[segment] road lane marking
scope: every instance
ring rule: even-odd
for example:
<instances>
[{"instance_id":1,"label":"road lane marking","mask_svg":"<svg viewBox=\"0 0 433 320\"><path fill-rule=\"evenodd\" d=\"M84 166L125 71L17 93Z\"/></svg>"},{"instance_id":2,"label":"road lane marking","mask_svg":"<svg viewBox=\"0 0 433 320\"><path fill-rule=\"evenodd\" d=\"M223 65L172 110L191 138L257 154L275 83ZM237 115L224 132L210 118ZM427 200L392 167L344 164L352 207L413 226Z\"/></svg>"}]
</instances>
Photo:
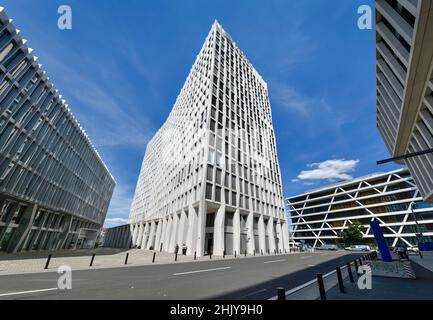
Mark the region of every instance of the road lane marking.
<instances>
[{"instance_id":1,"label":"road lane marking","mask_svg":"<svg viewBox=\"0 0 433 320\"><path fill-rule=\"evenodd\" d=\"M271 263L279 262L286 261L286 259L282 259L278 260L268 261L264 262L264 264Z\"/></svg>"},{"instance_id":2,"label":"road lane marking","mask_svg":"<svg viewBox=\"0 0 433 320\"><path fill-rule=\"evenodd\" d=\"M300 257L300 259L303 259L312 258L312 256L303 256L305 257Z\"/></svg>"},{"instance_id":3,"label":"road lane marking","mask_svg":"<svg viewBox=\"0 0 433 320\"><path fill-rule=\"evenodd\" d=\"M263 289L261 290L260 290L253 292L247 294L239 297L239 299L241 299L252 295L266 291L267 291L267 289Z\"/></svg>"},{"instance_id":4,"label":"road lane marking","mask_svg":"<svg viewBox=\"0 0 433 320\"><path fill-rule=\"evenodd\" d=\"M49 288L47 289L31 290L27 291L15 292L10 293L6 293L0 294L0 297L16 295L20 295L25 294L35 293L51 291L58 290L58 288Z\"/></svg>"},{"instance_id":5,"label":"road lane marking","mask_svg":"<svg viewBox=\"0 0 433 320\"><path fill-rule=\"evenodd\" d=\"M230 265L229 267L225 267L209 269L200 270L184 272L179 273L175 273L172 275L183 275L188 274L199 273L213 271L229 269L233 268Z\"/></svg>"}]
</instances>

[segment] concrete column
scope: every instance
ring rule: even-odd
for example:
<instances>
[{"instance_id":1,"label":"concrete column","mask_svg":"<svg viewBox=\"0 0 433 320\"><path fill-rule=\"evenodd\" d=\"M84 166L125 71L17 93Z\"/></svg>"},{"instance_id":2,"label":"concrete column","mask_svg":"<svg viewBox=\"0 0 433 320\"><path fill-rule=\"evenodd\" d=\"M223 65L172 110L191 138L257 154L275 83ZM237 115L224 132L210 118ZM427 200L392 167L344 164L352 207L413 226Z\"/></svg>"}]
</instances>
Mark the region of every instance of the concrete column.
<instances>
[{"instance_id":1,"label":"concrete column","mask_svg":"<svg viewBox=\"0 0 433 320\"><path fill-rule=\"evenodd\" d=\"M187 254L190 255L194 255L195 250L196 252L197 240L196 242L198 232L197 231L197 226L198 214L195 208L191 205L189 206L188 215L188 230L186 243L187 247Z\"/></svg>"},{"instance_id":2,"label":"concrete column","mask_svg":"<svg viewBox=\"0 0 433 320\"><path fill-rule=\"evenodd\" d=\"M215 215L214 227L213 246L213 255L220 256L222 256L225 249L224 237L225 227L225 205L221 205L217 211Z\"/></svg>"},{"instance_id":3,"label":"concrete column","mask_svg":"<svg viewBox=\"0 0 433 320\"><path fill-rule=\"evenodd\" d=\"M234 214L233 217L233 254L236 252L239 256L240 252L240 213L239 209L237 209Z\"/></svg>"},{"instance_id":4,"label":"concrete column","mask_svg":"<svg viewBox=\"0 0 433 320\"><path fill-rule=\"evenodd\" d=\"M141 247L142 243L143 237L144 226L142 222L140 222L139 225L139 229L137 239L137 246Z\"/></svg>"},{"instance_id":5,"label":"concrete column","mask_svg":"<svg viewBox=\"0 0 433 320\"><path fill-rule=\"evenodd\" d=\"M207 206L205 202L206 201L200 201L198 214L197 225L197 235L198 233L196 250L197 252L197 256L202 256L204 255L205 233L206 220L207 212Z\"/></svg>"},{"instance_id":6,"label":"concrete column","mask_svg":"<svg viewBox=\"0 0 433 320\"><path fill-rule=\"evenodd\" d=\"M273 217L269 217L269 219L267 223L267 230L269 245L269 249L272 254L276 248L275 241L274 229L273 222Z\"/></svg>"},{"instance_id":7,"label":"concrete column","mask_svg":"<svg viewBox=\"0 0 433 320\"><path fill-rule=\"evenodd\" d=\"M265 227L263 214L261 214L258 221L258 226L259 244L259 248L261 252L265 253L266 251L266 240Z\"/></svg>"},{"instance_id":8,"label":"concrete column","mask_svg":"<svg viewBox=\"0 0 433 320\"><path fill-rule=\"evenodd\" d=\"M175 247L177 243L177 234L179 226L179 218L178 213L174 213L172 219L173 219L172 224L171 232L170 237L169 248L168 252L175 252ZM179 246L181 245L180 243Z\"/></svg>"},{"instance_id":9,"label":"concrete column","mask_svg":"<svg viewBox=\"0 0 433 320\"><path fill-rule=\"evenodd\" d=\"M145 222L145 225L143 230L142 239L141 247L142 249L146 249L149 238L150 227L150 223L149 222Z\"/></svg>"},{"instance_id":10,"label":"concrete column","mask_svg":"<svg viewBox=\"0 0 433 320\"><path fill-rule=\"evenodd\" d=\"M155 250L159 250L160 246L162 230L162 219L159 219L156 231L155 246Z\"/></svg>"},{"instance_id":11,"label":"concrete column","mask_svg":"<svg viewBox=\"0 0 433 320\"><path fill-rule=\"evenodd\" d=\"M184 209L182 209L179 223L179 227L177 233L177 242L181 247L186 241L186 228L187 218L186 213Z\"/></svg>"},{"instance_id":12,"label":"concrete column","mask_svg":"<svg viewBox=\"0 0 433 320\"><path fill-rule=\"evenodd\" d=\"M276 226L276 230L278 242L278 247L284 254L284 248L285 250L284 243L284 236L282 231L281 222L279 219Z\"/></svg>"},{"instance_id":13,"label":"concrete column","mask_svg":"<svg viewBox=\"0 0 433 320\"><path fill-rule=\"evenodd\" d=\"M251 210L250 213L248 215L246 223L247 231L247 237L248 241L247 246L247 250L248 254L253 254L255 250L254 231L254 214Z\"/></svg>"},{"instance_id":14,"label":"concrete column","mask_svg":"<svg viewBox=\"0 0 433 320\"><path fill-rule=\"evenodd\" d=\"M138 226L139 225L136 224L132 225L133 230L132 235L132 240L133 246L135 246L137 242L136 239L137 241Z\"/></svg>"},{"instance_id":15,"label":"concrete column","mask_svg":"<svg viewBox=\"0 0 433 320\"><path fill-rule=\"evenodd\" d=\"M149 238L147 242L147 249L149 250L151 246L152 247L155 249L155 243L154 239L156 226L155 221L153 221L151 222Z\"/></svg>"},{"instance_id":16,"label":"concrete column","mask_svg":"<svg viewBox=\"0 0 433 320\"><path fill-rule=\"evenodd\" d=\"M164 245L164 241L167 227L167 220L164 216L164 218L162 218L162 229L161 234L160 241L157 248L155 248L159 251L161 248L161 244L163 249Z\"/></svg>"},{"instance_id":17,"label":"concrete column","mask_svg":"<svg viewBox=\"0 0 433 320\"><path fill-rule=\"evenodd\" d=\"M10 253L15 253L19 250L30 231L32 227L33 223L34 217L38 209L38 205L34 205L26 208L20 221L19 225L14 233L13 238L9 242L6 251Z\"/></svg>"},{"instance_id":18,"label":"concrete column","mask_svg":"<svg viewBox=\"0 0 433 320\"><path fill-rule=\"evenodd\" d=\"M283 221L281 227L282 228L283 240L284 249L288 252L289 250L289 234L287 222Z\"/></svg>"},{"instance_id":19,"label":"concrete column","mask_svg":"<svg viewBox=\"0 0 433 320\"><path fill-rule=\"evenodd\" d=\"M164 245L163 250L167 252L169 252L170 245L171 231L172 233L173 217L171 216L169 216L168 219L166 233L164 241Z\"/></svg>"}]
</instances>

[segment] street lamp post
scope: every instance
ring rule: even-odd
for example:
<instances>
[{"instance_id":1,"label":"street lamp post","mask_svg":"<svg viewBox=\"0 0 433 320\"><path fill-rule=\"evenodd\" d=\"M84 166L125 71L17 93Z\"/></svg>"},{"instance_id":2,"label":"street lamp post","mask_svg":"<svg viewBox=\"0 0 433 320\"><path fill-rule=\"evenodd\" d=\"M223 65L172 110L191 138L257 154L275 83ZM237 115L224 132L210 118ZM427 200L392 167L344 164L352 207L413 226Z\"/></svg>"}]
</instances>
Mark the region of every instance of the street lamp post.
<instances>
[{"instance_id":1,"label":"street lamp post","mask_svg":"<svg viewBox=\"0 0 433 320\"><path fill-rule=\"evenodd\" d=\"M421 251L419 248L419 244L421 241L422 235L423 237L422 232L420 232L419 226L414 209L415 206L416 208L416 202L412 201L410 204L410 208L412 215L413 220L414 218L416 229L416 235L418 246L418 252L420 256L420 258L423 258Z\"/></svg>"}]
</instances>

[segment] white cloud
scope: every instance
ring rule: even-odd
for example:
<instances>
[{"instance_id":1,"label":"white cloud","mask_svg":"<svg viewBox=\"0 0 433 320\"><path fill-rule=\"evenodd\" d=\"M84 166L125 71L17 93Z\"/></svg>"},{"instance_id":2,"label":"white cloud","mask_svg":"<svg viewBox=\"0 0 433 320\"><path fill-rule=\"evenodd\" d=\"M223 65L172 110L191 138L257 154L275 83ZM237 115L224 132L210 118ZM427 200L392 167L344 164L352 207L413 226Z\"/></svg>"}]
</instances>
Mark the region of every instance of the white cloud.
<instances>
[{"instance_id":1,"label":"white cloud","mask_svg":"<svg viewBox=\"0 0 433 320\"><path fill-rule=\"evenodd\" d=\"M321 114L330 112L331 108L323 97L307 96L300 93L294 88L289 86L278 84L273 85L276 89L276 98L279 104L280 104L287 109L292 110L300 114L304 117L311 120L314 115L319 113Z\"/></svg>"},{"instance_id":2,"label":"white cloud","mask_svg":"<svg viewBox=\"0 0 433 320\"><path fill-rule=\"evenodd\" d=\"M104 223L104 227L107 228L115 227L116 226L123 225L128 223L128 219L120 218L107 218Z\"/></svg>"},{"instance_id":3,"label":"white cloud","mask_svg":"<svg viewBox=\"0 0 433 320\"><path fill-rule=\"evenodd\" d=\"M301 171L297 178L300 180L332 180L336 179L341 180L348 180L353 178L349 173L354 171L356 166L359 162L359 160L334 159L332 160L328 160L318 163L312 163L307 166L314 169L310 170L305 170Z\"/></svg>"}]
</instances>

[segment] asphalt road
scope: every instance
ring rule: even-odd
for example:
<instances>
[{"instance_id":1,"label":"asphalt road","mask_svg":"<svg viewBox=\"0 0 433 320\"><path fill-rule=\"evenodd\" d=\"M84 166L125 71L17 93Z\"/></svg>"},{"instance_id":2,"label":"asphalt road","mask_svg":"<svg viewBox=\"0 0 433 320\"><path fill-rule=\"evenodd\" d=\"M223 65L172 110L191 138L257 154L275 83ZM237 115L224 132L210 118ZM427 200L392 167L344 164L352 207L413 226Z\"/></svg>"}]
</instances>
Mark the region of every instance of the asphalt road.
<instances>
[{"instance_id":1,"label":"asphalt road","mask_svg":"<svg viewBox=\"0 0 433 320\"><path fill-rule=\"evenodd\" d=\"M267 299L276 295L276 287L294 288L314 278L317 273L327 273L353 259L358 255L342 252L321 252L284 255L275 255L214 261L203 261L174 264L138 266L105 269L72 271L72 290L60 290L56 287L59 275L55 272L0 276L0 299L127 299L182 299L187 300L210 299L233 299L237 300L250 299Z\"/></svg>"}]
</instances>

